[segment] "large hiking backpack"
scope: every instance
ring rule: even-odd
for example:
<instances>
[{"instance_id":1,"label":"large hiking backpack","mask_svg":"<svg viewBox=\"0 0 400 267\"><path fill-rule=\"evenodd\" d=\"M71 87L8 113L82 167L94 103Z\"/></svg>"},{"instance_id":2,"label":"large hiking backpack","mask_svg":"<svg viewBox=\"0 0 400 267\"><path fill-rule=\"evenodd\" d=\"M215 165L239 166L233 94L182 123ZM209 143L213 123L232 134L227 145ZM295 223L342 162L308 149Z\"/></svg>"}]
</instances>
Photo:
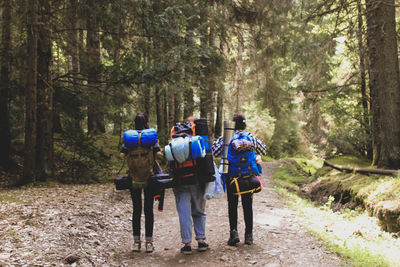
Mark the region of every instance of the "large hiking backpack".
<instances>
[{"instance_id":1,"label":"large hiking backpack","mask_svg":"<svg viewBox=\"0 0 400 267\"><path fill-rule=\"evenodd\" d=\"M176 123L171 130L171 141L165 148L165 154L170 163L170 168L177 185L181 184L186 185L209 182L214 180L214 167L211 152L207 153L206 148L207 147L203 137L196 135L197 129L197 125L189 122L185 122L183 123Z\"/></svg>"},{"instance_id":2,"label":"large hiking backpack","mask_svg":"<svg viewBox=\"0 0 400 267\"><path fill-rule=\"evenodd\" d=\"M250 137L248 132L243 132L235 133L234 134L229 144L227 158L230 164L229 171L229 177L242 177L251 175L256 176L260 175L259 169L256 162L256 157L255 150L252 139Z\"/></svg>"},{"instance_id":3,"label":"large hiking backpack","mask_svg":"<svg viewBox=\"0 0 400 267\"><path fill-rule=\"evenodd\" d=\"M195 135L195 125L193 125L189 122L177 122L172 128L170 134L171 139L179 137L190 137L194 135Z\"/></svg>"},{"instance_id":4,"label":"large hiking backpack","mask_svg":"<svg viewBox=\"0 0 400 267\"><path fill-rule=\"evenodd\" d=\"M228 186L229 186L232 193L236 195L249 194L253 194L261 191L262 187L261 180L259 176L261 173L261 168L257 164L256 159L255 148L248 132L239 132L234 134L229 144L227 158L230 164L228 173L230 178Z\"/></svg>"},{"instance_id":5,"label":"large hiking backpack","mask_svg":"<svg viewBox=\"0 0 400 267\"><path fill-rule=\"evenodd\" d=\"M127 161L129 169L129 174L132 178L134 182L141 183L145 183L149 177L154 174L153 173L154 155L152 147L144 147L140 146L129 150L127 158Z\"/></svg>"},{"instance_id":6,"label":"large hiking backpack","mask_svg":"<svg viewBox=\"0 0 400 267\"><path fill-rule=\"evenodd\" d=\"M157 132L153 129L145 129L140 131L136 130L128 130L124 132L124 144L128 149L127 161L129 170L129 175L132 179L134 184L144 185L149 177L154 174L153 170L154 158L153 147L157 142Z\"/></svg>"}]
</instances>

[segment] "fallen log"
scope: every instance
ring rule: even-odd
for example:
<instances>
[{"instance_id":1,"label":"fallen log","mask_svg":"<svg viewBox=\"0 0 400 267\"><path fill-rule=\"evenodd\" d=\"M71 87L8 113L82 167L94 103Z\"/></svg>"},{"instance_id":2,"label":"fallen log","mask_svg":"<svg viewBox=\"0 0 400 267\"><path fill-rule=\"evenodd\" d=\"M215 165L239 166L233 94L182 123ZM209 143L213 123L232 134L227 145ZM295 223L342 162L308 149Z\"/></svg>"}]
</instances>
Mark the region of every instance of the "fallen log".
<instances>
[{"instance_id":1,"label":"fallen log","mask_svg":"<svg viewBox=\"0 0 400 267\"><path fill-rule=\"evenodd\" d=\"M400 175L399 170L379 169L367 168L353 168L351 167L334 164L324 159L324 165L328 166L341 171L348 172L362 173L371 174L376 174L387 175L396 176Z\"/></svg>"}]
</instances>

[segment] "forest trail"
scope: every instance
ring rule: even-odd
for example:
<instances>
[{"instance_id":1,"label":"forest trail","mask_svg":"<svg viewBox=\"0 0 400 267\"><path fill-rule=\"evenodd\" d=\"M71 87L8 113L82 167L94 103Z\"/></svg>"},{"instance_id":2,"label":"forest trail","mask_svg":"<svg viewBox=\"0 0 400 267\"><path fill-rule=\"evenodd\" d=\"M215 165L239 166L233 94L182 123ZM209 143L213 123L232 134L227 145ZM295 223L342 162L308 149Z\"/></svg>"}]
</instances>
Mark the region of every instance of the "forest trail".
<instances>
[{"instance_id":1,"label":"forest trail","mask_svg":"<svg viewBox=\"0 0 400 267\"><path fill-rule=\"evenodd\" d=\"M213 199L207 202L207 217L206 232L210 250L204 253L195 252L187 257L179 252L181 248L178 217L176 211L172 190L167 190L163 212L157 212L155 203L155 221L154 238L155 252L151 254L132 252L131 212L131 200L127 191L115 192L113 184L99 185L65 185L52 188L32 188L0 191L0 266L21 265L47 265L68 266L67 259L75 266L247 266L345 266L345 261L324 249L321 243L300 226L294 213L284 205L280 197L274 190L270 178L279 163L263 163L263 177L264 189L254 196L254 246L243 245L244 224L242 211L239 203L239 231L241 242L237 247L230 247L226 245L229 233L226 195L221 199Z\"/></svg>"}]
</instances>

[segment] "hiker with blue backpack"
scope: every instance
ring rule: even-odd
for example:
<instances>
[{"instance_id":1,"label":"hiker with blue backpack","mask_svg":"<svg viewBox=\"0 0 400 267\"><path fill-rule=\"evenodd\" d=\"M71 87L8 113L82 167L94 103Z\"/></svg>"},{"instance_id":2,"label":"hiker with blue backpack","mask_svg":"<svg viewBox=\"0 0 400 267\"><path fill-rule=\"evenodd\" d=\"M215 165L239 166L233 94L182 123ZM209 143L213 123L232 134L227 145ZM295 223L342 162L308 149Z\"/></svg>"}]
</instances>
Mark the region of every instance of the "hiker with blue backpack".
<instances>
[{"instance_id":1,"label":"hiker with blue backpack","mask_svg":"<svg viewBox=\"0 0 400 267\"><path fill-rule=\"evenodd\" d=\"M134 241L133 252L140 252L141 248L141 228L142 198L142 190L144 194L145 234L145 249L146 253L150 253L154 251L153 239L154 213L153 215L154 194L153 189L147 186L147 181L152 174L161 173L161 168L155 160L156 156L161 156L162 154L158 141L156 129L149 129L149 121L147 115L143 113L138 113L135 118L135 130L128 130L124 132L124 141L120 152L120 156L127 159L129 170L129 175L132 179L132 185L130 188L130 192L133 205L133 209L132 224Z\"/></svg>"},{"instance_id":2,"label":"hiker with blue backpack","mask_svg":"<svg viewBox=\"0 0 400 267\"><path fill-rule=\"evenodd\" d=\"M227 159L229 163L229 167L225 182L227 191L228 209L230 232L230 236L227 244L230 246L236 246L240 241L238 233L237 220L238 214L237 209L239 196L241 196L245 225L244 243L248 245L253 245L253 212L252 205L253 195L262 189L260 177L261 171L261 155L266 155L266 145L255 136L249 132L244 131L246 127L245 115L238 113L233 116L233 120L235 124L234 132L227 148ZM221 157L225 148L223 135L213 142L212 148L213 156L217 157Z\"/></svg>"}]
</instances>

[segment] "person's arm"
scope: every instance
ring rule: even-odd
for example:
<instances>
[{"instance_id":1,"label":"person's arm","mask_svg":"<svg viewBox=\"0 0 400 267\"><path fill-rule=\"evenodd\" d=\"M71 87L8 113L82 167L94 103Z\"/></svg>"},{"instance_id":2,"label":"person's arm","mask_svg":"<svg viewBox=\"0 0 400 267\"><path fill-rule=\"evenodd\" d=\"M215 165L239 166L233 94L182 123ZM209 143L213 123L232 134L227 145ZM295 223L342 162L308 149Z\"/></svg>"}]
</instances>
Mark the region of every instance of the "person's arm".
<instances>
[{"instance_id":1,"label":"person's arm","mask_svg":"<svg viewBox=\"0 0 400 267\"><path fill-rule=\"evenodd\" d=\"M123 158L128 154L128 150L123 143L122 146L120 150L120 157Z\"/></svg>"},{"instance_id":2,"label":"person's arm","mask_svg":"<svg viewBox=\"0 0 400 267\"><path fill-rule=\"evenodd\" d=\"M222 136L220 137L216 140L213 142L212 149L212 153L214 157L220 157L222 153L223 148L223 144L224 140Z\"/></svg>"},{"instance_id":3,"label":"person's arm","mask_svg":"<svg viewBox=\"0 0 400 267\"><path fill-rule=\"evenodd\" d=\"M163 151L162 153L159 143L158 142L154 145L153 150L154 152L157 157L161 157L163 155Z\"/></svg>"},{"instance_id":4,"label":"person's arm","mask_svg":"<svg viewBox=\"0 0 400 267\"><path fill-rule=\"evenodd\" d=\"M258 155L266 155L267 150L266 149L266 145L260 140L255 136L253 134L252 136L255 149L255 153Z\"/></svg>"}]
</instances>

